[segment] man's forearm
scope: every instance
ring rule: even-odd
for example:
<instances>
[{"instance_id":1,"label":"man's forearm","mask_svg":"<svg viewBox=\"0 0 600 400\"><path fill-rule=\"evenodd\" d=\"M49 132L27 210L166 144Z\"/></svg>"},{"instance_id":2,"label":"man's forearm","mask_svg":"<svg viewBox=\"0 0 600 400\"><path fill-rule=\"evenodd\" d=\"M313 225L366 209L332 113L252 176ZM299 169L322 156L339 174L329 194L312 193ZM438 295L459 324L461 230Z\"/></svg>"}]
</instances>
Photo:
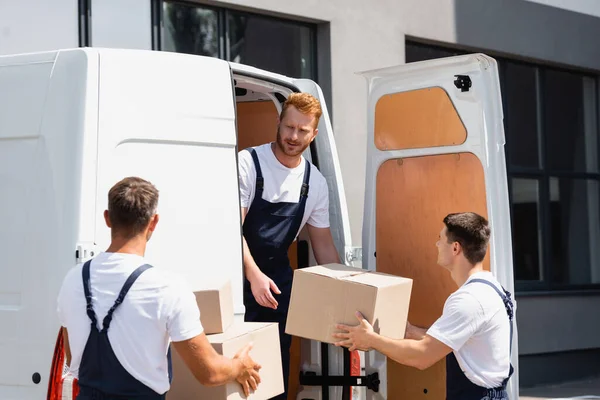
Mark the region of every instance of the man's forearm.
<instances>
[{"instance_id":1,"label":"man's forearm","mask_svg":"<svg viewBox=\"0 0 600 400\"><path fill-rule=\"evenodd\" d=\"M236 380L241 373L243 366L240 360L227 358L219 355L219 357L213 364L206 383L202 383L208 386L218 386Z\"/></svg>"},{"instance_id":2,"label":"man's forearm","mask_svg":"<svg viewBox=\"0 0 600 400\"><path fill-rule=\"evenodd\" d=\"M406 339L420 340L424 338L427 333L427 329L418 327L410 324L408 324L406 331Z\"/></svg>"},{"instance_id":3,"label":"man's forearm","mask_svg":"<svg viewBox=\"0 0 600 400\"><path fill-rule=\"evenodd\" d=\"M422 349L418 340L406 339L392 339L373 333L370 343L372 348L399 363L405 365L422 369L423 363L422 363L424 354Z\"/></svg>"},{"instance_id":4,"label":"man's forearm","mask_svg":"<svg viewBox=\"0 0 600 400\"><path fill-rule=\"evenodd\" d=\"M243 243L243 255L244 273L248 279L257 272L261 270L260 269L253 258L250 251L245 238L242 235Z\"/></svg>"}]
</instances>

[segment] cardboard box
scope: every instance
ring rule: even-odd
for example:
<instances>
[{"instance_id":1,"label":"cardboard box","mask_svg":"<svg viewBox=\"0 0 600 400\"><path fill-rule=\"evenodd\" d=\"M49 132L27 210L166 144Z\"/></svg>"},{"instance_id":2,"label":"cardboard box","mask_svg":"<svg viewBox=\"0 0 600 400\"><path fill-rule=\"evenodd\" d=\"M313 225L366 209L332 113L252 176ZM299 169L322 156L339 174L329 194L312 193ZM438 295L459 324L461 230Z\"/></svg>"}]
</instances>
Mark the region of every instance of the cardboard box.
<instances>
[{"instance_id":1,"label":"cardboard box","mask_svg":"<svg viewBox=\"0 0 600 400\"><path fill-rule=\"evenodd\" d=\"M252 342L254 346L249 355L262 367L260 371L261 383L256 391L249 396L249 400L266 400L283 393L284 388L278 326L278 323L255 323L236 321L224 334L207 335L210 342L218 353L231 358L247 343ZM207 387L200 384L189 370L177 353L173 350L172 354L173 366L173 379L170 390L167 395L167 400L233 400L246 399L241 386L237 381L218 387Z\"/></svg>"},{"instance_id":2,"label":"cardboard box","mask_svg":"<svg viewBox=\"0 0 600 400\"><path fill-rule=\"evenodd\" d=\"M334 343L336 339L331 336L335 331L335 324L342 323L349 325L357 325L356 311L360 311L373 326L376 332L388 337L396 339L404 338L412 287L412 279L363 270L338 264L337 263L295 270L289 312L286 327L287 334L328 343Z\"/></svg>"},{"instance_id":3,"label":"cardboard box","mask_svg":"<svg viewBox=\"0 0 600 400\"><path fill-rule=\"evenodd\" d=\"M234 315L233 297L232 292L230 280L228 280L219 285L213 285L204 289L194 291L200 312L200 317L202 325L206 334L216 334L225 332L232 323Z\"/></svg>"}]
</instances>

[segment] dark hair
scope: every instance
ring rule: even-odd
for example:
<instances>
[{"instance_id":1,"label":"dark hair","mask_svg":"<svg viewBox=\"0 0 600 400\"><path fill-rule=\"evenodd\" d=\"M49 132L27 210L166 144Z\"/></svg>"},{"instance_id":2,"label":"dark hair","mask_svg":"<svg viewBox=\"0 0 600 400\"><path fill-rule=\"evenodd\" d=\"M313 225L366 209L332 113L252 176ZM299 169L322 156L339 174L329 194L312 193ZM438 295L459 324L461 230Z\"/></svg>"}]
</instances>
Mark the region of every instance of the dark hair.
<instances>
[{"instance_id":1,"label":"dark hair","mask_svg":"<svg viewBox=\"0 0 600 400\"><path fill-rule=\"evenodd\" d=\"M449 243L458 242L462 247L465 257L470 263L474 265L482 261L485 257L491 232L488 222L485 218L475 213L469 212L464 213L455 213L447 215L443 221L447 229L447 237Z\"/></svg>"},{"instance_id":2,"label":"dark hair","mask_svg":"<svg viewBox=\"0 0 600 400\"><path fill-rule=\"evenodd\" d=\"M108 212L110 221L113 229L117 230L122 234L128 237L132 237L143 231L148 225L157 208L159 193L155 186L149 182L137 177L128 177L115 184L110 190L108 194Z\"/></svg>"}]
</instances>

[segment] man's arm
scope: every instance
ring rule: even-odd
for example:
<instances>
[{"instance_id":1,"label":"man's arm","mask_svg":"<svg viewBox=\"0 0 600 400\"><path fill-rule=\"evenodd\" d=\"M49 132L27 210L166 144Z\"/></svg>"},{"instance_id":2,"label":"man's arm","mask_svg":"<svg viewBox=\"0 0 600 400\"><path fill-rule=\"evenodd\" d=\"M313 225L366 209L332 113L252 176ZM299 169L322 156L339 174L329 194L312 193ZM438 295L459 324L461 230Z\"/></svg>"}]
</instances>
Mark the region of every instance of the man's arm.
<instances>
[{"instance_id":1,"label":"man's arm","mask_svg":"<svg viewBox=\"0 0 600 400\"><path fill-rule=\"evenodd\" d=\"M319 265L322 265L332 263L340 263L340 259L336 248L333 239L330 228L317 228L307 223L308 232L311 245L316 260Z\"/></svg>"},{"instance_id":2,"label":"man's arm","mask_svg":"<svg viewBox=\"0 0 600 400\"><path fill-rule=\"evenodd\" d=\"M253 295L258 304L264 307L275 309L277 309L278 303L270 291L280 295L281 293L275 282L262 272L252 256L244 236L242 236L243 242L243 258L244 272L246 277L251 284L251 287ZM242 226L248 211L248 210L245 206L241 208Z\"/></svg>"},{"instance_id":3,"label":"man's arm","mask_svg":"<svg viewBox=\"0 0 600 400\"><path fill-rule=\"evenodd\" d=\"M425 337L427 333L427 329L418 327L413 325L408 322L407 321L407 325L405 335L405 339L421 340Z\"/></svg>"},{"instance_id":4,"label":"man's arm","mask_svg":"<svg viewBox=\"0 0 600 400\"><path fill-rule=\"evenodd\" d=\"M66 363L70 368L71 358L71 354L68 335L68 332L66 327L62 327L63 345L63 346L65 353L66 359Z\"/></svg>"},{"instance_id":5,"label":"man's arm","mask_svg":"<svg viewBox=\"0 0 600 400\"><path fill-rule=\"evenodd\" d=\"M195 377L202 385L209 386L218 386L236 380L241 384L247 397L251 393L250 389L255 390L260 382L258 371L261 367L253 361L248 355L251 345L246 346L232 359L219 355L208 341L205 334L203 333L191 339L173 343L176 350Z\"/></svg>"},{"instance_id":6,"label":"man's arm","mask_svg":"<svg viewBox=\"0 0 600 400\"><path fill-rule=\"evenodd\" d=\"M374 332L372 327L360 313L357 313L357 317L360 322L360 325L354 327L341 324L335 327L342 332L332 335L341 341L335 342L336 346L348 347L350 351L357 350L362 350L367 351L373 349L378 351L388 357L401 364L414 367L423 370L430 367L450 353L452 349L443 343L430 336L426 335L420 340L404 339L395 340L379 335Z\"/></svg>"}]
</instances>

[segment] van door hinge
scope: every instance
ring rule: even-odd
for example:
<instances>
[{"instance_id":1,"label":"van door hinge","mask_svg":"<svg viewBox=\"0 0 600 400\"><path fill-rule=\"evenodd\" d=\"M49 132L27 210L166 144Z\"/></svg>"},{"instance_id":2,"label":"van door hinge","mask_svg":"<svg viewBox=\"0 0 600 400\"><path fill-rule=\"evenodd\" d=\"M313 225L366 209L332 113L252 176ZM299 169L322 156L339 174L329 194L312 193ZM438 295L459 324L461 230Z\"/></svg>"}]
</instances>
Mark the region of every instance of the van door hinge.
<instances>
[{"instance_id":1,"label":"van door hinge","mask_svg":"<svg viewBox=\"0 0 600 400\"><path fill-rule=\"evenodd\" d=\"M471 78L467 75L454 75L457 79L454 81L454 85L463 92L469 91L470 87L471 89L472 83Z\"/></svg>"},{"instance_id":2,"label":"van door hinge","mask_svg":"<svg viewBox=\"0 0 600 400\"><path fill-rule=\"evenodd\" d=\"M351 263L355 261L362 261L362 247L346 247L345 255L346 257L346 261L347 263Z\"/></svg>"},{"instance_id":3,"label":"van door hinge","mask_svg":"<svg viewBox=\"0 0 600 400\"><path fill-rule=\"evenodd\" d=\"M98 252L94 243L77 243L75 251L75 258L76 264L82 263L94 257Z\"/></svg>"}]
</instances>

